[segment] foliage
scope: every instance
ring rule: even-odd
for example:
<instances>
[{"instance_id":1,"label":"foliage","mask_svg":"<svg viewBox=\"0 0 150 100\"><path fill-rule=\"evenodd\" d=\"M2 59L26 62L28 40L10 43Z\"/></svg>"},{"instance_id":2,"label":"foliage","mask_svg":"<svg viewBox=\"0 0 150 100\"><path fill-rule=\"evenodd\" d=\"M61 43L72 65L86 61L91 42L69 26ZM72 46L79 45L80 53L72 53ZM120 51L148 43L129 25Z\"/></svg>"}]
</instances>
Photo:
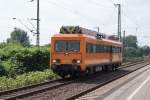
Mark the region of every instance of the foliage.
<instances>
[{"instance_id":1,"label":"foliage","mask_svg":"<svg viewBox=\"0 0 150 100\"><path fill-rule=\"evenodd\" d=\"M137 37L132 35L128 35L130 36L125 37L125 47L130 47L137 48L138 47L137 44Z\"/></svg>"},{"instance_id":2,"label":"foliage","mask_svg":"<svg viewBox=\"0 0 150 100\"><path fill-rule=\"evenodd\" d=\"M50 47L52 45L50 44L45 44L44 47Z\"/></svg>"},{"instance_id":3,"label":"foliage","mask_svg":"<svg viewBox=\"0 0 150 100\"><path fill-rule=\"evenodd\" d=\"M0 43L0 49L4 48L5 46L6 48L7 43Z\"/></svg>"},{"instance_id":4,"label":"foliage","mask_svg":"<svg viewBox=\"0 0 150 100\"><path fill-rule=\"evenodd\" d=\"M0 77L0 91L11 89L12 89L24 86L38 83L53 79L58 79L59 77L59 76L55 74L50 70L46 70L42 72L41 71L31 72L20 75L19 75L14 78Z\"/></svg>"},{"instance_id":5,"label":"foliage","mask_svg":"<svg viewBox=\"0 0 150 100\"><path fill-rule=\"evenodd\" d=\"M136 49L132 47L126 47L124 51L125 57L134 57L136 54Z\"/></svg>"},{"instance_id":6,"label":"foliage","mask_svg":"<svg viewBox=\"0 0 150 100\"><path fill-rule=\"evenodd\" d=\"M9 44L6 44L2 46L1 45L0 54L0 59L4 61L8 59L11 59L15 53L20 51L20 50L24 48L19 44L21 43L13 43L15 44L11 43L7 43Z\"/></svg>"},{"instance_id":7,"label":"foliage","mask_svg":"<svg viewBox=\"0 0 150 100\"><path fill-rule=\"evenodd\" d=\"M0 57L1 65L2 67L0 69L3 71L5 71L5 74L0 73L2 75L8 74L6 75L9 76L13 76L13 77L18 74L22 74L26 72L35 71L41 71L46 69L49 68L50 55L50 51L49 47L40 47L42 48L34 47L26 48L22 47L19 43L15 44L10 43L6 45L2 44L0 44L1 49L0 50Z\"/></svg>"},{"instance_id":8,"label":"foliage","mask_svg":"<svg viewBox=\"0 0 150 100\"><path fill-rule=\"evenodd\" d=\"M143 55L142 49L140 48L136 48L138 49L131 47L126 47L124 53L126 58L127 57L142 57Z\"/></svg>"},{"instance_id":9,"label":"foliage","mask_svg":"<svg viewBox=\"0 0 150 100\"><path fill-rule=\"evenodd\" d=\"M11 31L11 37L8 39L7 40L8 43L12 43L19 42L22 46L27 47L29 47L30 43L29 38L27 35L27 31L26 33L24 30L17 28L16 27L12 33Z\"/></svg>"},{"instance_id":10,"label":"foliage","mask_svg":"<svg viewBox=\"0 0 150 100\"><path fill-rule=\"evenodd\" d=\"M55 74L50 70L48 70L49 66L50 56L50 46L43 46L38 48L38 47L33 46L29 48L24 48L21 44L16 42L17 43L1 43L0 46L0 90L4 90L16 88L32 84L38 83L49 80L59 78L59 76Z\"/></svg>"},{"instance_id":11,"label":"foliage","mask_svg":"<svg viewBox=\"0 0 150 100\"><path fill-rule=\"evenodd\" d=\"M144 46L143 48L144 56L146 56L150 55L150 47L148 46Z\"/></svg>"},{"instance_id":12,"label":"foliage","mask_svg":"<svg viewBox=\"0 0 150 100\"><path fill-rule=\"evenodd\" d=\"M14 75L11 73L14 73L15 74L13 70L13 66L14 68L15 64L13 64L13 62L9 60L5 61L2 61L1 64L1 68L3 69L3 73L0 74L2 76L9 76L12 75L10 76Z\"/></svg>"},{"instance_id":13,"label":"foliage","mask_svg":"<svg viewBox=\"0 0 150 100\"><path fill-rule=\"evenodd\" d=\"M6 75L6 71L3 65L2 64L1 62L0 65L0 76Z\"/></svg>"},{"instance_id":14,"label":"foliage","mask_svg":"<svg viewBox=\"0 0 150 100\"><path fill-rule=\"evenodd\" d=\"M124 47L125 45L124 49L125 47L124 52L124 57L128 58L131 57L138 57L149 56L150 54L150 47L149 46L139 47L137 44L137 37L132 35L128 35L130 36L125 37L124 41L125 39L125 43Z\"/></svg>"},{"instance_id":15,"label":"foliage","mask_svg":"<svg viewBox=\"0 0 150 100\"><path fill-rule=\"evenodd\" d=\"M14 56L13 63L14 61L17 66L16 71L18 73L22 73L32 71L43 70L49 68L50 55L49 50L44 48L40 49L36 48L32 48L28 49L23 49L15 54Z\"/></svg>"}]
</instances>

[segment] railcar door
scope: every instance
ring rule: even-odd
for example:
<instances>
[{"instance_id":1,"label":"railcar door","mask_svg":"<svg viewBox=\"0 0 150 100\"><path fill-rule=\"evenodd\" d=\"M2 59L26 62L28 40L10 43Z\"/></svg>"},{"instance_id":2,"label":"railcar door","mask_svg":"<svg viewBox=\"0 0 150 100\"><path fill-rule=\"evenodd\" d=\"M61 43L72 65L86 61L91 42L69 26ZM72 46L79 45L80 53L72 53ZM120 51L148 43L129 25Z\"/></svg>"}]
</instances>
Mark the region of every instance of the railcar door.
<instances>
[{"instance_id":1,"label":"railcar door","mask_svg":"<svg viewBox=\"0 0 150 100\"><path fill-rule=\"evenodd\" d=\"M113 60L113 48L114 47L110 46L110 50L109 55L110 53L110 59L109 57L111 63Z\"/></svg>"}]
</instances>

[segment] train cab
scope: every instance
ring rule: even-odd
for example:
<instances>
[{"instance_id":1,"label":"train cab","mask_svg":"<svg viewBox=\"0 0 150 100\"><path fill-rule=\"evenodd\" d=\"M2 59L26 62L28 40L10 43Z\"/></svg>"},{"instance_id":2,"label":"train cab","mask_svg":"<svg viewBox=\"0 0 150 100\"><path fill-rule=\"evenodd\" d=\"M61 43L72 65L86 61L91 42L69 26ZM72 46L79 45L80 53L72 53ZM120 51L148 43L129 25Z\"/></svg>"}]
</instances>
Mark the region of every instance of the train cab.
<instances>
[{"instance_id":1,"label":"train cab","mask_svg":"<svg viewBox=\"0 0 150 100\"><path fill-rule=\"evenodd\" d=\"M51 67L53 70L55 72L61 75L62 76L64 76L68 74L73 74L79 72L81 70L82 62L82 53L83 49L82 51L83 40L81 35L77 34L67 35L69 34L56 34L56 36L55 34L53 38L52 36L51 47Z\"/></svg>"}]
</instances>

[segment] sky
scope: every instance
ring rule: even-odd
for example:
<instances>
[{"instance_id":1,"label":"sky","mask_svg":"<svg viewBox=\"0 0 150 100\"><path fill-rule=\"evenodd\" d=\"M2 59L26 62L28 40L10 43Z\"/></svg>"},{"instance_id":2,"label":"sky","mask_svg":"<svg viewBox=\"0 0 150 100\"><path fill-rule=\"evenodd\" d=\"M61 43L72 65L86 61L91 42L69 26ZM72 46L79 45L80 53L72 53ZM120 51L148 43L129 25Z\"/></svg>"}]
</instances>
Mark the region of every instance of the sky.
<instances>
[{"instance_id":1,"label":"sky","mask_svg":"<svg viewBox=\"0 0 150 100\"><path fill-rule=\"evenodd\" d=\"M114 6L115 3L120 3L121 5L122 28L122 32L124 30L126 31L126 35L136 35L138 38L138 44L142 46L146 45L150 45L150 0L40 0L40 45L42 45L50 43L50 38L55 34L59 33L59 30L62 25L66 26L69 25L78 25L86 28L91 29L96 31L96 27L100 27L100 32L102 32L108 34L116 34L117 32L117 7ZM29 1L31 0L1 0L0 7L0 42L4 42L10 37L10 33L14 30L15 27L20 28L28 32L29 37L32 44L36 44L36 35L35 35L28 30L25 26L26 26L31 29L35 29L33 28L36 27L36 22L32 20L29 19L34 18L36 18L36 0L32 2ZM15 20L11 19L13 18L18 18Z\"/></svg>"}]
</instances>

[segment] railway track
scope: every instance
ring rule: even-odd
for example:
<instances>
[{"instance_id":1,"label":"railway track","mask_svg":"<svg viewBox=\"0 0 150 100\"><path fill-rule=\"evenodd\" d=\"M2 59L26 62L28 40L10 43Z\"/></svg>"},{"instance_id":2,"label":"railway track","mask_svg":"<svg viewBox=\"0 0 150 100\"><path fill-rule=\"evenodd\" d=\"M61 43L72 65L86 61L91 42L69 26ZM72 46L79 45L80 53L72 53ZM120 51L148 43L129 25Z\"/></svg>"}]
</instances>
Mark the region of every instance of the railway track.
<instances>
[{"instance_id":1,"label":"railway track","mask_svg":"<svg viewBox=\"0 0 150 100\"><path fill-rule=\"evenodd\" d=\"M78 81L78 82L67 85L68 86L61 87L55 90L46 92L41 94L36 95L33 97L27 98L29 99L36 100L38 96L38 98L42 99L41 100L43 99L48 100L73 100L89 92L94 90L111 82L122 77L139 69L149 64L149 62L145 62L143 63L134 65L134 67L132 66L133 67L129 67L123 68L123 69L116 72L107 72L107 75L106 73L102 73L100 76L100 74L96 77L95 75L95 78L89 78L85 80Z\"/></svg>"},{"instance_id":2,"label":"railway track","mask_svg":"<svg viewBox=\"0 0 150 100\"><path fill-rule=\"evenodd\" d=\"M118 69L126 68L134 65L140 64L146 62L144 61L138 61L134 62L125 64L122 66L118 67Z\"/></svg>"},{"instance_id":3,"label":"railway track","mask_svg":"<svg viewBox=\"0 0 150 100\"><path fill-rule=\"evenodd\" d=\"M37 94L42 93L45 91L49 91L53 92L53 90L55 91L56 89L56 91L60 89L59 88L63 87L67 87L70 86L75 83L76 84L81 82L79 80L77 81L69 79L58 79L60 80L56 80L42 83L34 85L23 87L11 90L0 92L0 99L9 100L17 99L25 97L30 96ZM86 90L81 92L81 91L77 93L74 94L76 95L71 95L71 96L64 98L67 99L74 99L86 93L86 92L90 92L89 91L94 89L94 87L92 88L87 90L86 88ZM145 63L143 60L142 62L138 62L137 64L137 62L125 64L122 67L123 68L127 68L131 66L140 64L144 62ZM110 80L106 82L105 80L104 83L103 81L103 85L108 83ZM91 79L87 80L83 79L85 80L82 82L87 81L87 82ZM56 95L54 95L54 97L59 94L56 93ZM140 68L142 68L140 67L135 70L138 70ZM100 86L99 87L102 85L102 83L98 85ZM134 71L130 71L130 73L132 72ZM105 75L107 74L103 75L103 76L107 76ZM120 70L121 68L121 67L119 68ZM121 76L120 77L124 76L123 75ZM117 77L118 79L119 77L119 76ZM54 94L56 92L52 93ZM125 75L128 73L124 74ZM95 88L97 87L96 85ZM143 67L145 66L141 66ZM102 74L104 74L103 72ZM113 81L112 79L111 81ZM107 75L108 77L108 74Z\"/></svg>"},{"instance_id":4,"label":"railway track","mask_svg":"<svg viewBox=\"0 0 150 100\"><path fill-rule=\"evenodd\" d=\"M73 81L70 79L57 79L59 80L54 80L41 83L33 85L22 87L10 90L0 92L0 100L2 99L7 100L11 100L27 96L42 92L48 90L58 88L65 85L69 84Z\"/></svg>"},{"instance_id":5,"label":"railway track","mask_svg":"<svg viewBox=\"0 0 150 100\"><path fill-rule=\"evenodd\" d=\"M150 62L145 63L146 62L142 62L146 64L137 63L142 65L141 66L137 66L139 67L129 72L127 72L123 74L117 75L119 76L114 77L111 79L109 79L105 81L100 84L97 85L93 87L83 91L79 93L68 98L66 99L69 100L73 100L78 98L92 91L96 90L96 89L101 87L111 82L121 78L124 76L136 71L144 67L145 66L149 65L150 63ZM147 69L142 72L142 73L147 70ZM128 66L124 67L124 68L128 68L126 67ZM148 69L150 69L149 67ZM140 72L139 74L141 74Z\"/></svg>"}]
</instances>

